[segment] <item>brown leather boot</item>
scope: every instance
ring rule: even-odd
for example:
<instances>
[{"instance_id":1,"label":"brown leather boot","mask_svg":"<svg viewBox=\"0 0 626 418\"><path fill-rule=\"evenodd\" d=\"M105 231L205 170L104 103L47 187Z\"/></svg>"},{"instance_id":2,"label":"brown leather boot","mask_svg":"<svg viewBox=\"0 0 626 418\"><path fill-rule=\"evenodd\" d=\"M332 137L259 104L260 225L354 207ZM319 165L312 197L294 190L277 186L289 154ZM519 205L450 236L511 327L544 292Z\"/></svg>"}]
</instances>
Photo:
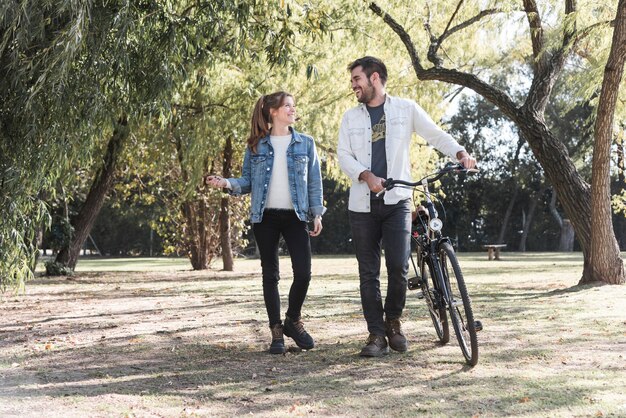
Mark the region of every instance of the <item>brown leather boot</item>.
<instances>
[{"instance_id":1,"label":"brown leather boot","mask_svg":"<svg viewBox=\"0 0 626 418\"><path fill-rule=\"evenodd\" d=\"M388 354L389 350L387 342L385 337L381 335L370 334L367 340L366 339L366 344L360 352L360 356L365 357L379 357Z\"/></svg>"},{"instance_id":2,"label":"brown leather boot","mask_svg":"<svg viewBox=\"0 0 626 418\"><path fill-rule=\"evenodd\" d=\"M284 335L285 335L293 339L300 348L305 349L310 349L314 348L314 342L313 338L309 335L305 329L301 318L294 320L287 316L284 322L283 329Z\"/></svg>"},{"instance_id":3,"label":"brown leather boot","mask_svg":"<svg viewBox=\"0 0 626 418\"><path fill-rule=\"evenodd\" d=\"M284 342L283 331L283 327L280 323L273 326L269 328L271 329L272 340L269 351L272 354L284 354L286 351Z\"/></svg>"},{"instance_id":4,"label":"brown leather boot","mask_svg":"<svg viewBox=\"0 0 626 418\"><path fill-rule=\"evenodd\" d=\"M401 328L401 322L399 318L397 319L386 319L386 334L389 341L389 346L394 350L400 352L406 352L408 347L406 339Z\"/></svg>"}]
</instances>

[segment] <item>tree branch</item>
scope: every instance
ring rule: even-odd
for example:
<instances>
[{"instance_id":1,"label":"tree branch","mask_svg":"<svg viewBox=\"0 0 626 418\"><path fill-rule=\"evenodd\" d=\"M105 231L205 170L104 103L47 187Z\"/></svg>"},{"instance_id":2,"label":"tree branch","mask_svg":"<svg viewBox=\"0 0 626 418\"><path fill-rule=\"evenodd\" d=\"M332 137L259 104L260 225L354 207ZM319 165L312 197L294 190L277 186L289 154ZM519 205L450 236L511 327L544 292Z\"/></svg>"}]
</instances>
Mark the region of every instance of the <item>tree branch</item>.
<instances>
[{"instance_id":1,"label":"tree branch","mask_svg":"<svg viewBox=\"0 0 626 418\"><path fill-rule=\"evenodd\" d=\"M580 43L583 40L588 36L596 29L603 26L608 25L614 27L615 25L615 20L598 22L597 22L580 30L576 32L571 44L574 50ZM584 58L588 58L594 54L592 53L587 53L580 51L575 51L578 55Z\"/></svg>"},{"instance_id":2,"label":"tree branch","mask_svg":"<svg viewBox=\"0 0 626 418\"><path fill-rule=\"evenodd\" d=\"M449 29L450 24L457 13L462 1L461 1L452 16L446 28L439 38L435 38L431 33L431 42L427 57L435 66L440 66L443 64L443 60L438 56L437 52L445 39L446 39L451 35L477 22L486 16L500 12L500 9L489 9L482 11L475 16Z\"/></svg>"},{"instance_id":3,"label":"tree branch","mask_svg":"<svg viewBox=\"0 0 626 418\"><path fill-rule=\"evenodd\" d=\"M572 49L572 42L575 38L576 30L576 22L570 20L575 19L576 5L576 0L566 0L566 15L564 21L564 28L563 39L561 47L555 50L550 54L542 49L545 47L540 17L534 0L524 0L524 4L531 30L531 38L533 45L533 50L535 74L528 95L525 106L533 113L542 115L549 100L554 85L564 65L566 58Z\"/></svg>"},{"instance_id":4,"label":"tree branch","mask_svg":"<svg viewBox=\"0 0 626 418\"><path fill-rule=\"evenodd\" d=\"M182 111L191 111L192 115L198 115L204 113L212 108L219 107L232 111L233 109L222 103L208 103L203 105L198 106L181 104L173 104L172 107L176 109L180 109Z\"/></svg>"},{"instance_id":5,"label":"tree branch","mask_svg":"<svg viewBox=\"0 0 626 418\"><path fill-rule=\"evenodd\" d=\"M484 17L494 14L500 13L502 9L488 9L480 11L481 12L469 19L455 26L448 30L448 27L443 33L438 40L440 44L447 38L451 35L479 21Z\"/></svg>"},{"instance_id":6,"label":"tree branch","mask_svg":"<svg viewBox=\"0 0 626 418\"><path fill-rule=\"evenodd\" d=\"M529 25L532 44L533 49L534 65L536 71L539 73L546 63L545 57L542 53L545 43L541 18L535 0L524 0L523 2Z\"/></svg>"},{"instance_id":7,"label":"tree branch","mask_svg":"<svg viewBox=\"0 0 626 418\"><path fill-rule=\"evenodd\" d=\"M452 22L456 16L462 5L464 0L459 0L459 2L455 10L451 16L443 32L443 34L442 36L446 34L452 23Z\"/></svg>"},{"instance_id":8,"label":"tree branch","mask_svg":"<svg viewBox=\"0 0 626 418\"><path fill-rule=\"evenodd\" d=\"M515 122L519 120L518 108L510 97L503 91L481 80L473 74L461 72L456 70L437 67L426 69L422 66L419 56L410 37L403 27L388 14L381 9L376 3L371 2L369 8L377 15L398 35L404 44L410 56L416 76L420 80L434 80L446 82L469 88L482 96L498 107L506 115Z\"/></svg>"},{"instance_id":9,"label":"tree branch","mask_svg":"<svg viewBox=\"0 0 626 418\"><path fill-rule=\"evenodd\" d=\"M375 14L382 18L385 23L398 35L406 47L412 62L412 64L416 72L424 71L424 69L410 37L403 27L396 22L390 15L385 12L374 2L372 2L369 7Z\"/></svg>"}]
</instances>

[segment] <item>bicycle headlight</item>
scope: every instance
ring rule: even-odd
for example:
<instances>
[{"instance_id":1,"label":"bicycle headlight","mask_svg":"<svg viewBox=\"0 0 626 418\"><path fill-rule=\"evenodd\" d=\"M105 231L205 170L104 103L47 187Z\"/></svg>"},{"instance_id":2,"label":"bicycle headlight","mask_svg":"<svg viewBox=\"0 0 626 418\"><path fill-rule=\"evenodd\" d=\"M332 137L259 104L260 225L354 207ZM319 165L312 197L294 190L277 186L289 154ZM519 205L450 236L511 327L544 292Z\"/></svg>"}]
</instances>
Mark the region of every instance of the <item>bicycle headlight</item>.
<instances>
[{"instance_id":1,"label":"bicycle headlight","mask_svg":"<svg viewBox=\"0 0 626 418\"><path fill-rule=\"evenodd\" d=\"M443 222L438 218L434 218L429 221L429 228L434 231L439 231L441 230L443 226Z\"/></svg>"}]
</instances>

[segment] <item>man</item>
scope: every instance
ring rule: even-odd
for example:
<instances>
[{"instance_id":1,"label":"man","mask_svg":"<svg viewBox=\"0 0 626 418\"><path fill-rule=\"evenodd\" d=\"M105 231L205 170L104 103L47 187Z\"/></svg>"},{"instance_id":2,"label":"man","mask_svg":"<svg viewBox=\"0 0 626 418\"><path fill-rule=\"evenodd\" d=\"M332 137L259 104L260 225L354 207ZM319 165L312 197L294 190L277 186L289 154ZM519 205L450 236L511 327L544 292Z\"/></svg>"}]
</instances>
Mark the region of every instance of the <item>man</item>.
<instances>
[{"instance_id":1,"label":"man","mask_svg":"<svg viewBox=\"0 0 626 418\"><path fill-rule=\"evenodd\" d=\"M383 184L386 178L411 180L409 149L412 132L416 133L441 152L458 160L465 168L474 168L476 161L451 136L440 129L415 101L390 96L386 94L387 69L383 62L377 58L366 56L351 63L348 68L351 74L351 86L360 104L344 113L339 132L338 155L340 167L352 180L349 198L349 216L359 269L361 302L369 333L366 344L359 355L369 357L378 357L388 353L389 347L398 352L407 352L407 342L402 330L400 319L405 305L410 244L411 204L412 190L396 187L377 198L376 194L384 189ZM388 275L388 287L383 307L380 286L381 247L385 247L385 259Z\"/></svg>"}]
</instances>

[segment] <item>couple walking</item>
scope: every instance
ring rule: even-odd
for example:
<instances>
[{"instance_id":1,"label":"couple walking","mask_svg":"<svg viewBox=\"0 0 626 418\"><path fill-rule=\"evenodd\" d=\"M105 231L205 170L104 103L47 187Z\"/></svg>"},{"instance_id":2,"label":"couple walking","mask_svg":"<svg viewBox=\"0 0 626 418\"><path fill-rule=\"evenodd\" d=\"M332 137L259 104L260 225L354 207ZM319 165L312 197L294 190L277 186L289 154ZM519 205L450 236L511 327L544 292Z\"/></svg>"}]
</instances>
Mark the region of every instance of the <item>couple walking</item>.
<instances>
[{"instance_id":1,"label":"couple walking","mask_svg":"<svg viewBox=\"0 0 626 418\"><path fill-rule=\"evenodd\" d=\"M440 129L420 106L411 100L390 96L386 92L387 70L385 64L377 58L366 56L348 64L352 87L359 105L345 112L340 126L337 153L341 169L352 181L349 198L349 217L359 270L361 303L369 334L360 356L378 357L388 353L389 347L399 352L407 351L407 342L402 330L400 321L406 298L411 219L411 190L396 188L378 197L386 178L411 180L409 152L411 136L414 131L441 152L457 160L467 168L474 168L475 160L451 136ZM301 312L311 278L311 250L309 238L322 232L322 216L326 209L323 204L321 169L313 138L295 130L296 113L294 96L285 92L277 92L260 98L254 108L241 177L225 179L211 174L205 179L208 185L224 189L233 195L251 193L251 221L261 260L264 299L272 337L269 353L280 354L285 352L284 335L291 337L300 348L312 349L315 342L304 328ZM280 314L278 245L281 234L287 245L291 260L294 278L288 295L288 308L283 322ZM389 287L384 302L380 291L381 250L384 246ZM307 222L312 218L313 223L310 231Z\"/></svg>"}]
</instances>

